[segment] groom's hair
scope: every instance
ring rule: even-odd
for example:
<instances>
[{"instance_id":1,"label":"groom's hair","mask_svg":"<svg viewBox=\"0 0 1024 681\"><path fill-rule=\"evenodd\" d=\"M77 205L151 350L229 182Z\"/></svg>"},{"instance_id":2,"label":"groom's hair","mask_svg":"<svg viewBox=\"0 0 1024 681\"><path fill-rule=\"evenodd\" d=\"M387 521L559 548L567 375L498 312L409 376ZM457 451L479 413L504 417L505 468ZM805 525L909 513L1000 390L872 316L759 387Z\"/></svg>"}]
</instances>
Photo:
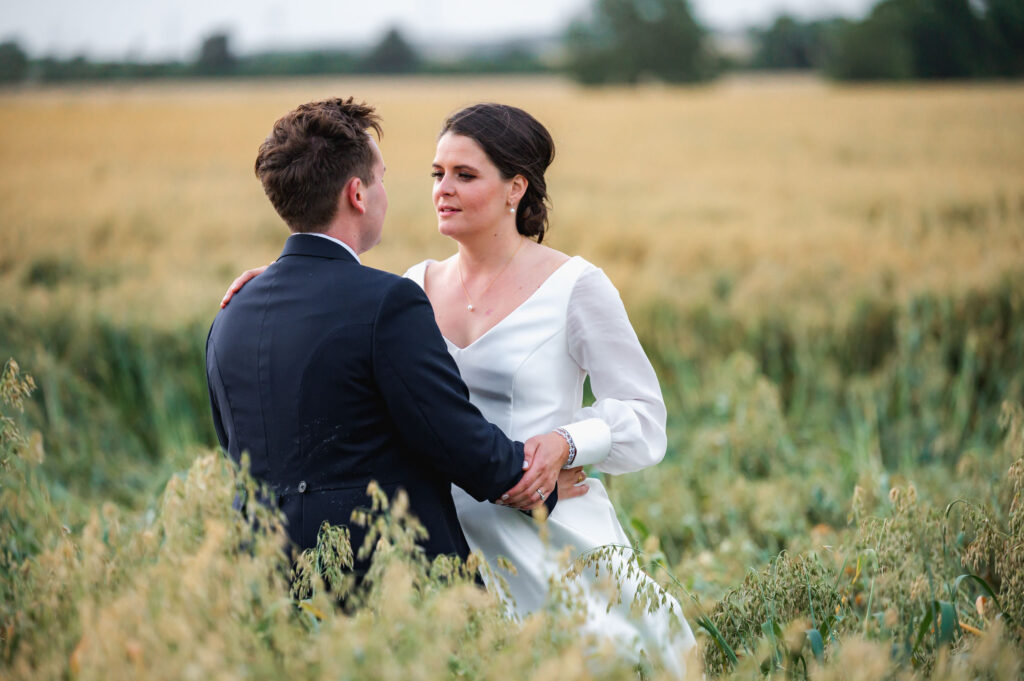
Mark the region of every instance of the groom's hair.
<instances>
[{"instance_id":1,"label":"groom's hair","mask_svg":"<svg viewBox=\"0 0 1024 681\"><path fill-rule=\"evenodd\" d=\"M357 176L369 185L373 182L374 153L368 133L371 129L381 136L380 120L372 106L350 99L336 98L303 104L276 121L271 133L260 147L255 164L255 171L274 207L293 232L321 232L333 219L337 210L339 192L352 177Z\"/></svg>"}]
</instances>

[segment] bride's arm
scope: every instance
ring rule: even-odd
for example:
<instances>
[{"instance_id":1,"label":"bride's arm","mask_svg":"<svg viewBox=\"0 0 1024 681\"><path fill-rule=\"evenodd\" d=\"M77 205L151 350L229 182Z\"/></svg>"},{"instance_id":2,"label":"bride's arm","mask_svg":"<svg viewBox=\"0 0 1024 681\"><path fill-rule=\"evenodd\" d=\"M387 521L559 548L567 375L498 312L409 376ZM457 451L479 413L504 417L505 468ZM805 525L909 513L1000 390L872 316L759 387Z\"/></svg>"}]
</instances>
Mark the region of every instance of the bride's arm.
<instances>
[{"instance_id":1,"label":"bride's arm","mask_svg":"<svg viewBox=\"0 0 1024 681\"><path fill-rule=\"evenodd\" d=\"M578 411L574 416L575 422L564 426L575 442L577 452L573 466L592 464L599 470L614 474L636 471L661 461L666 451L666 410L657 377L631 325L617 290L604 273L596 268L583 273L577 281L569 302L567 329L570 355L588 373L595 403Z\"/></svg>"}]
</instances>

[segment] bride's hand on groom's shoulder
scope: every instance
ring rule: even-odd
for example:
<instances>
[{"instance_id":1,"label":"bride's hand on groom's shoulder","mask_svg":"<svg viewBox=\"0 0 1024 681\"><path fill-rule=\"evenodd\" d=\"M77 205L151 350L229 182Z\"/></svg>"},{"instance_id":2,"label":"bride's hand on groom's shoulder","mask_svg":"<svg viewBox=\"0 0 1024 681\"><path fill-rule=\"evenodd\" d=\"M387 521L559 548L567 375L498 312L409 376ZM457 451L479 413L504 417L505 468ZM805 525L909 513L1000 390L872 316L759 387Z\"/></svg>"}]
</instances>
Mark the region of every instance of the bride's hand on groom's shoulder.
<instances>
[{"instance_id":1,"label":"bride's hand on groom's shoulder","mask_svg":"<svg viewBox=\"0 0 1024 681\"><path fill-rule=\"evenodd\" d=\"M269 265L263 266L245 271L233 281L221 301L220 306L222 309L228 304L233 296L249 281L264 272Z\"/></svg>"},{"instance_id":2,"label":"bride's hand on groom's shoulder","mask_svg":"<svg viewBox=\"0 0 1024 681\"><path fill-rule=\"evenodd\" d=\"M545 498L555 490L560 475L569 455L569 449L565 438L556 432L552 432L532 437L524 443L524 475L516 485L503 495L499 503L522 510L533 509L542 504ZM559 487L559 499L566 498L561 491L567 488ZM583 490L577 494L569 493L569 497L578 496L587 490Z\"/></svg>"}]
</instances>

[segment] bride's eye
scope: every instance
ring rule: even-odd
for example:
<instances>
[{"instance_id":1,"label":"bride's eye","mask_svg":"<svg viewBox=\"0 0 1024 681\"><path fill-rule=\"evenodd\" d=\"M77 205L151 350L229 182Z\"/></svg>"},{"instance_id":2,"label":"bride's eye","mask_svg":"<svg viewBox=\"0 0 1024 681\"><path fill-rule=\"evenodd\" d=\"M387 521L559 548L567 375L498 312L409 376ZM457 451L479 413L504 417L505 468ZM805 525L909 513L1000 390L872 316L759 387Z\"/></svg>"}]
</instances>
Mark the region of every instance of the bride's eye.
<instances>
[{"instance_id":1,"label":"bride's eye","mask_svg":"<svg viewBox=\"0 0 1024 681\"><path fill-rule=\"evenodd\" d=\"M475 178L475 175L473 175L469 173L459 173L459 178L463 180L470 180Z\"/></svg>"},{"instance_id":2,"label":"bride's eye","mask_svg":"<svg viewBox=\"0 0 1024 681\"><path fill-rule=\"evenodd\" d=\"M438 170L433 170L429 175L433 178L439 178L443 177L443 172Z\"/></svg>"}]
</instances>

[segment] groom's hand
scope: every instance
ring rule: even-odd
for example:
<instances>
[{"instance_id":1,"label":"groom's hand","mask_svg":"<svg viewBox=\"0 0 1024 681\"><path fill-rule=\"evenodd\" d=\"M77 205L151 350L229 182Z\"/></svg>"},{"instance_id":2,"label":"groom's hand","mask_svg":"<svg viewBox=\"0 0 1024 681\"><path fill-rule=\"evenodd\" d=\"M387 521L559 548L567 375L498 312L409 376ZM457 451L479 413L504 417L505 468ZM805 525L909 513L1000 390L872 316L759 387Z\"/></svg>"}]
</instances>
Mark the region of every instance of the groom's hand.
<instances>
[{"instance_id":1,"label":"groom's hand","mask_svg":"<svg viewBox=\"0 0 1024 681\"><path fill-rule=\"evenodd\" d=\"M531 509L543 504L544 499L556 489L559 473L569 458L569 446L565 439L555 431L546 434L533 437L524 443L524 475L516 485L502 496L498 503L524 510Z\"/></svg>"}]
</instances>

